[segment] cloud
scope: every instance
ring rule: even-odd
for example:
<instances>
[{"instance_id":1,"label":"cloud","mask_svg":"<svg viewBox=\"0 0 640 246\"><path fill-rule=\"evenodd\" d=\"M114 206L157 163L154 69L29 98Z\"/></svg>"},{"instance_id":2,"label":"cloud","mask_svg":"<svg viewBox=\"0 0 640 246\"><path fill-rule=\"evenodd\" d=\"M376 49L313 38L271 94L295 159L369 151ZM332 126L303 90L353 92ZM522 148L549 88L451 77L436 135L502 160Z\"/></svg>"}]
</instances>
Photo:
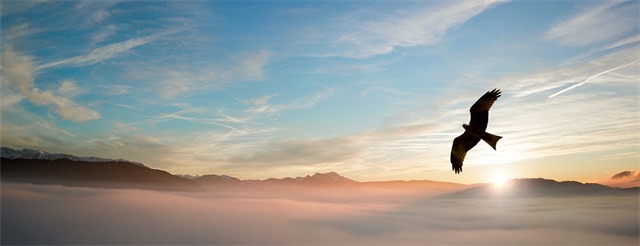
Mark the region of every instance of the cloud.
<instances>
[{"instance_id":1,"label":"cloud","mask_svg":"<svg viewBox=\"0 0 640 246\"><path fill-rule=\"evenodd\" d=\"M640 34L637 35L628 37L609 45L604 48L606 50L624 46L640 42Z\"/></svg>"},{"instance_id":2,"label":"cloud","mask_svg":"<svg viewBox=\"0 0 640 246\"><path fill-rule=\"evenodd\" d=\"M3 65L1 69L2 74L3 84L12 98L11 102L15 103L19 102L18 95L28 99L36 105L47 105L64 119L81 122L100 118L100 113L74 102L70 97L82 91L73 81L63 81L59 89L57 95L55 92L46 90L42 91L34 85L35 78L34 75L35 69L32 64L32 60L30 57L21 55L15 52L11 46L3 46L2 61ZM3 104L8 102L3 99Z\"/></svg>"},{"instance_id":3,"label":"cloud","mask_svg":"<svg viewBox=\"0 0 640 246\"><path fill-rule=\"evenodd\" d=\"M2 183L2 244L137 244L141 245L158 244L350 244L412 245L427 242L434 244L516 244L524 242L538 244L596 244L635 245L638 240L638 196L489 199L449 199L429 197L420 193L389 192L366 190L305 190L301 196L300 191L258 192L169 193L152 191L85 188L9 183Z\"/></svg>"},{"instance_id":4,"label":"cloud","mask_svg":"<svg viewBox=\"0 0 640 246\"><path fill-rule=\"evenodd\" d=\"M286 139L274 138L270 139L268 135L258 135L253 139L241 143L225 142L225 151L212 151L223 146L207 145L211 156L208 163L217 163L215 171L252 178L267 178L255 172L256 169L263 170L267 173L287 176L303 175L302 171L306 172L337 171L351 175L371 175L371 173L379 173L383 169L393 172L395 176L434 168L426 165L424 161L449 150L447 149L434 148L447 141L444 148L450 148L449 138L443 138L443 134L435 133L439 129L437 125L427 124L423 125L408 125L332 138L305 139L297 138ZM381 173L381 177L389 173ZM206 139L214 138L210 136Z\"/></svg>"},{"instance_id":5,"label":"cloud","mask_svg":"<svg viewBox=\"0 0 640 246\"><path fill-rule=\"evenodd\" d=\"M377 55L390 53L399 47L412 47L428 45L439 42L448 31L457 27L473 17L492 7L506 1L456 1L452 2L443 2L427 7L414 6L410 9L392 11L388 16L384 16L378 21L367 21L366 12L360 16L342 19L343 23L337 25L346 28L331 44L342 53L334 55L358 58L365 58Z\"/></svg>"},{"instance_id":6,"label":"cloud","mask_svg":"<svg viewBox=\"0 0 640 246\"><path fill-rule=\"evenodd\" d=\"M636 45L607 53L597 57L592 57L585 60L575 61L569 64L563 64L535 72L500 78L497 86L505 90L509 91L517 97L531 96L570 84L576 87L582 83L590 81L590 84L605 83L611 83L612 85L625 86L631 85L637 80L634 76L633 69L628 68L637 63L637 57L631 54L639 47ZM594 74L594 71L604 71L600 73ZM558 93L552 93L548 95L553 95Z\"/></svg>"},{"instance_id":7,"label":"cloud","mask_svg":"<svg viewBox=\"0 0 640 246\"><path fill-rule=\"evenodd\" d=\"M16 25L12 26L4 30L2 40L6 43L11 43L15 42L21 38L28 36L37 32L38 32L38 30L34 30L28 23L22 23L24 24Z\"/></svg>"},{"instance_id":8,"label":"cloud","mask_svg":"<svg viewBox=\"0 0 640 246\"><path fill-rule=\"evenodd\" d=\"M134 38L125 41L104 46L93 49L90 53L61 60L44 64L36 68L40 70L48 68L67 65L74 66L85 66L90 65L109 59L134 48L154 41L164 36L177 32L176 30L169 30L146 36Z\"/></svg>"},{"instance_id":9,"label":"cloud","mask_svg":"<svg viewBox=\"0 0 640 246\"><path fill-rule=\"evenodd\" d=\"M155 67L147 70L139 69L132 71L138 79L144 79L151 80L154 84L161 80L161 86L157 87L161 95L166 98L170 98L194 92L202 92L221 89L226 85L237 82L256 81L264 78L265 74L264 70L273 54L267 50L262 50L254 52L242 54L230 59L231 63L223 63L211 65L207 65L203 67L184 64L167 64L171 67L164 67L159 69Z\"/></svg>"},{"instance_id":10,"label":"cloud","mask_svg":"<svg viewBox=\"0 0 640 246\"><path fill-rule=\"evenodd\" d=\"M498 152L507 154L496 155L486 149L469 156L465 163L485 164L517 162L544 157L560 156L581 153L598 153L609 160L629 161L638 155L628 155L610 156L611 153L627 153L637 148L637 141L632 129L638 128L637 113L637 58L633 54L637 48L636 44L616 50L612 50L598 57L583 58L579 60L531 73L499 78L496 86L504 91L504 95L491 110L492 122L489 126L492 133L504 136L499 145ZM554 94L547 91L568 85L572 85ZM562 93L562 96L548 97Z\"/></svg>"},{"instance_id":11,"label":"cloud","mask_svg":"<svg viewBox=\"0 0 640 246\"><path fill-rule=\"evenodd\" d=\"M626 177L631 177L640 175L640 173L636 173L635 171L624 171L619 173L618 173L610 177L612 179L622 179Z\"/></svg>"},{"instance_id":12,"label":"cloud","mask_svg":"<svg viewBox=\"0 0 640 246\"><path fill-rule=\"evenodd\" d=\"M279 95L275 94L266 94L256 98L244 100L242 100L243 103L248 105L251 107L247 110L248 112L263 113L277 114L284 111L305 109L310 108L316 105L327 98L335 94L335 90L331 88L326 89L307 96L297 98L288 103L276 104L270 104L269 100Z\"/></svg>"},{"instance_id":13,"label":"cloud","mask_svg":"<svg viewBox=\"0 0 640 246\"><path fill-rule=\"evenodd\" d=\"M186 104L174 104L170 106L179 108L179 110L174 112L170 113L161 114L156 116L150 116L148 117L157 119L152 123L157 123L166 121L171 120L180 120L197 123L218 126L242 133L243 131L231 125L236 124L247 123L246 120L231 117L220 112L212 113L207 110L200 108L194 107L190 105ZM217 117L211 117L211 115L215 115Z\"/></svg>"},{"instance_id":14,"label":"cloud","mask_svg":"<svg viewBox=\"0 0 640 246\"><path fill-rule=\"evenodd\" d=\"M581 47L599 43L624 36L638 31L637 20L638 1L603 1L601 2L590 2L585 5L575 14L550 28L545 35L545 39L567 46L572 46Z\"/></svg>"},{"instance_id":15,"label":"cloud","mask_svg":"<svg viewBox=\"0 0 640 246\"><path fill-rule=\"evenodd\" d=\"M125 132L130 133L138 130L138 128L133 125L136 125L138 123L131 123L127 124L119 122L116 122L113 124L116 131L121 132Z\"/></svg>"},{"instance_id":16,"label":"cloud","mask_svg":"<svg viewBox=\"0 0 640 246\"><path fill-rule=\"evenodd\" d=\"M592 79L593 79L597 77L614 71L630 66L638 62L640 62L640 60L636 60L636 61L613 68L607 70L594 75L588 78L582 82L580 83L564 89L560 91L549 96L548 98L551 98L578 87L583 85Z\"/></svg>"},{"instance_id":17,"label":"cloud","mask_svg":"<svg viewBox=\"0 0 640 246\"><path fill-rule=\"evenodd\" d=\"M261 51L254 53L246 55L234 66L233 66L229 75L232 78L239 78L247 80L256 80L264 78L264 68L267 63L269 59L273 54L267 50L261 50Z\"/></svg>"},{"instance_id":18,"label":"cloud","mask_svg":"<svg viewBox=\"0 0 640 246\"><path fill-rule=\"evenodd\" d=\"M523 241L550 244L560 243L562 239L537 236L541 234L553 234L576 233L590 238L573 238L571 243L567 241L561 242L572 244L593 243L593 240L605 242L610 239L623 240L638 240L638 227L634 221L637 210L633 206L638 204L635 195L623 198L611 198L619 204L614 205L621 213L609 212L610 208L601 208L601 197L571 198L479 199L422 199L391 211L349 218L326 221L326 226L341 228L361 237L396 238L409 234L430 234L430 242L453 243L474 243L485 242L512 244ZM466 235L460 238L450 235L454 230L457 235ZM481 230L485 234L480 238L476 238ZM526 241L522 236L527 234L530 238ZM545 231L538 231L543 227Z\"/></svg>"},{"instance_id":19,"label":"cloud","mask_svg":"<svg viewBox=\"0 0 640 246\"><path fill-rule=\"evenodd\" d=\"M35 0L33 1L12 1L3 3L3 8L2 8L0 13L4 16L10 16L14 14L26 11L40 5L47 4L51 2L48 0Z\"/></svg>"},{"instance_id":20,"label":"cloud","mask_svg":"<svg viewBox=\"0 0 640 246\"><path fill-rule=\"evenodd\" d=\"M111 83L112 84L102 84L98 87L104 88L103 92L110 95L122 95L130 93L133 88L133 87L125 85L119 85Z\"/></svg>"},{"instance_id":21,"label":"cloud","mask_svg":"<svg viewBox=\"0 0 640 246\"><path fill-rule=\"evenodd\" d=\"M119 132L115 131L110 134L106 134L86 136L80 144L73 144L71 149L75 152L80 152L88 156L97 156L116 159L125 159L142 163L150 167L164 169L183 165L172 158L178 148L172 141L172 139L164 136L152 136L141 133L127 131L134 130L139 123L134 122L120 125L115 122L113 126L115 130L121 130L124 132Z\"/></svg>"},{"instance_id":22,"label":"cloud","mask_svg":"<svg viewBox=\"0 0 640 246\"><path fill-rule=\"evenodd\" d=\"M82 94L85 90L81 88L72 80L64 80L60 85L59 90L58 88L58 93L63 96L70 97L77 96L75 95Z\"/></svg>"},{"instance_id":23,"label":"cloud","mask_svg":"<svg viewBox=\"0 0 640 246\"><path fill-rule=\"evenodd\" d=\"M92 36L92 43L95 44L101 43L105 41L108 38L116 34L117 28L115 25L109 25L102 28Z\"/></svg>"},{"instance_id":24,"label":"cloud","mask_svg":"<svg viewBox=\"0 0 640 246\"><path fill-rule=\"evenodd\" d=\"M109 9L115 5L119 3L119 1L78 1L75 5L74 9L77 14L83 17L84 21L84 25L90 26L95 24L99 24L103 22L110 17L112 13Z\"/></svg>"},{"instance_id":25,"label":"cloud","mask_svg":"<svg viewBox=\"0 0 640 246\"><path fill-rule=\"evenodd\" d=\"M626 188L633 187L640 187L640 171L622 171L606 179L598 181L597 183L609 186L616 187Z\"/></svg>"},{"instance_id":26,"label":"cloud","mask_svg":"<svg viewBox=\"0 0 640 246\"><path fill-rule=\"evenodd\" d=\"M592 91L564 97L557 97L550 101L545 97L534 96L522 97L510 97L508 89L491 110L490 132L500 135L504 137L499 144L497 154L489 148L474 149L474 154L470 155L464 164L476 164L515 163L531 159L568 155L579 153L599 153L626 152L635 149L637 140L633 132L638 127L638 123L634 116L637 109L636 100L628 97L622 92L610 92ZM627 158L622 156L613 158Z\"/></svg>"},{"instance_id":27,"label":"cloud","mask_svg":"<svg viewBox=\"0 0 640 246\"><path fill-rule=\"evenodd\" d=\"M265 113L270 113L278 111L278 110L271 105L269 104L269 100L274 97L278 95L276 94L266 94L259 97L251 99L243 100L242 102L250 106L251 107L247 110L250 112Z\"/></svg>"}]
</instances>

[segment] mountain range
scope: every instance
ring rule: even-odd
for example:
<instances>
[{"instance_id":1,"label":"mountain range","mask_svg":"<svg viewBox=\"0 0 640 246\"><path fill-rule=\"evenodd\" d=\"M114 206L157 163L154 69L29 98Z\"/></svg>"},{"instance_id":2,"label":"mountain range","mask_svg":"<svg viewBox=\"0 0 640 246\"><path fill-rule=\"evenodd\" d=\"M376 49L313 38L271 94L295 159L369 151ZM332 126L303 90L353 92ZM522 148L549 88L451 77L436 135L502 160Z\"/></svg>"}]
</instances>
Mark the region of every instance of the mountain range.
<instances>
[{"instance_id":1,"label":"mountain range","mask_svg":"<svg viewBox=\"0 0 640 246\"><path fill-rule=\"evenodd\" d=\"M368 189L449 193L447 197L483 197L506 196L512 197L529 196L555 196L589 194L638 194L639 188L614 188L598 184L585 184L573 181L559 181L544 179L515 179L507 182L511 183L498 191L494 184L482 184L470 185L424 180L359 182L342 176L335 172L317 173L303 177L259 180L242 180L231 176L210 174L201 176L181 175L174 175L162 170L149 168L143 164L122 159L109 159L94 157L78 157L66 154L54 154L39 150L28 149L18 150L6 147L1 147L0 173L2 181L60 185L111 188L126 188L171 191L217 191L281 189L301 188L306 189Z\"/></svg>"},{"instance_id":2,"label":"mountain range","mask_svg":"<svg viewBox=\"0 0 640 246\"><path fill-rule=\"evenodd\" d=\"M141 163L131 161L122 159L111 159L95 157L78 157L73 155L52 153L46 152L41 150L27 149L18 150L6 147L0 147L0 157L13 160L18 159L23 159L46 160L54 160L67 159L72 161L93 162L124 162L146 167Z\"/></svg>"},{"instance_id":3,"label":"mountain range","mask_svg":"<svg viewBox=\"0 0 640 246\"><path fill-rule=\"evenodd\" d=\"M512 198L523 197L555 197L578 196L600 196L623 195L640 195L640 187L623 188L611 187L594 183L582 183L574 181L558 181L540 178L531 178L527 179L514 179L506 181L502 185L490 184L479 184L469 188L445 195L451 198L461 197L466 198L485 198L498 197L503 198L508 197Z\"/></svg>"}]
</instances>

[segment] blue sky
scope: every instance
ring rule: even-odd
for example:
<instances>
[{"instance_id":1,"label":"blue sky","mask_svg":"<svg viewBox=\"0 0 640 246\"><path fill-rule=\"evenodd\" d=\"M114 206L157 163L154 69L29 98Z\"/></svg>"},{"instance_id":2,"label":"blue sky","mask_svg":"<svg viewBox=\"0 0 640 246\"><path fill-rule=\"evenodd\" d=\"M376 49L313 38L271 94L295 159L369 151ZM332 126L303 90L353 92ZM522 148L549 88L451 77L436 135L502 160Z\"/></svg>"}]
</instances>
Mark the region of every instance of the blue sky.
<instances>
[{"instance_id":1,"label":"blue sky","mask_svg":"<svg viewBox=\"0 0 640 246\"><path fill-rule=\"evenodd\" d=\"M625 170L639 170L638 102L640 22L638 1L194 1L2 1L1 5L2 83L1 134L2 146L37 149L86 156L129 159L178 174L226 174L243 178L299 176L319 172L335 171L357 180L429 179L468 183L489 181L497 176L518 177L542 177L591 181ZM454 175L448 162L452 139L464 131L460 125L469 121L468 107L486 91L499 87L504 93L492 109L488 131L503 136L496 151L481 143L468 154L462 175Z\"/></svg>"}]
</instances>

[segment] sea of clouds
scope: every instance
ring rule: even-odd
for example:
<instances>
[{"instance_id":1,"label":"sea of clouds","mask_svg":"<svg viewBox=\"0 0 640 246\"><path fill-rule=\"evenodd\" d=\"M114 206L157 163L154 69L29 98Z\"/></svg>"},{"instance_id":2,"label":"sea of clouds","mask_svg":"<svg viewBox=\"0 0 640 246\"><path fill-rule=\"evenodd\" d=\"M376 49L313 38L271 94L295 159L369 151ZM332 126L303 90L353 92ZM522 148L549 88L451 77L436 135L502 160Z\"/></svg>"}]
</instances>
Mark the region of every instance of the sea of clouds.
<instances>
[{"instance_id":1,"label":"sea of clouds","mask_svg":"<svg viewBox=\"0 0 640 246\"><path fill-rule=\"evenodd\" d=\"M2 182L1 235L2 244L246 244L435 244L520 244L620 244L637 245L640 241L638 195L585 197L581 196L545 198L456 198L416 192L394 192L378 190L360 191L335 189L331 190L315 189L305 193L280 191L276 192L255 192L249 191L188 193L70 187L11 183Z\"/></svg>"}]
</instances>

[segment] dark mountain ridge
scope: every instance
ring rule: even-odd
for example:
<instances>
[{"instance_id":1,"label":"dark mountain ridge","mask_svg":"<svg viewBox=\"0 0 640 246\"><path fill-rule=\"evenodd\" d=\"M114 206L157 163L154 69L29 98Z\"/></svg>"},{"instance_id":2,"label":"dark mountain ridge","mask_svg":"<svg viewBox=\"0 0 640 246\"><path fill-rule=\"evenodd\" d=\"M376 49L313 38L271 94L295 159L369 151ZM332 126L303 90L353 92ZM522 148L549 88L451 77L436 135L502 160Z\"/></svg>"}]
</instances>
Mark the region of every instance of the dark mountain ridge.
<instances>
[{"instance_id":1,"label":"dark mountain ridge","mask_svg":"<svg viewBox=\"0 0 640 246\"><path fill-rule=\"evenodd\" d=\"M450 192L447 197L513 197L544 196L611 195L640 194L640 187L628 188L614 188L604 185L589 183L584 184L576 181L558 181L540 178L534 179L514 179L501 186L493 184L482 184L470 185L424 180L359 182L342 176L335 172L321 173L293 178L271 178L263 180L243 180L226 175L211 174L200 176L174 175L162 170L153 169L136 162L131 162L121 159L106 159L95 157L79 157L63 154L54 154L29 149L19 150L2 147L0 163L0 177L2 181L17 182L25 182L37 184L59 184L63 185L111 188L128 188L173 191L216 191L286 189L295 188L346 189L379 189L400 191L439 192Z\"/></svg>"},{"instance_id":2,"label":"dark mountain ridge","mask_svg":"<svg viewBox=\"0 0 640 246\"><path fill-rule=\"evenodd\" d=\"M95 162L125 162L145 167L142 163L135 162L123 159L112 159L96 157L80 157L72 155L66 154L55 153L51 153L41 150L29 149L25 149L19 150L6 147L0 147L0 156L4 158L11 159L28 159L51 160L66 159L74 161Z\"/></svg>"},{"instance_id":3,"label":"dark mountain ridge","mask_svg":"<svg viewBox=\"0 0 640 246\"><path fill-rule=\"evenodd\" d=\"M449 197L480 198L503 197L553 197L576 196L598 196L621 195L640 195L640 187L628 188L618 188L592 183L582 183L575 181L558 181L540 178L531 178L527 179L514 179L506 181L503 185L489 184L479 184L467 189L446 195Z\"/></svg>"},{"instance_id":4,"label":"dark mountain ridge","mask_svg":"<svg viewBox=\"0 0 640 246\"><path fill-rule=\"evenodd\" d=\"M38 184L57 184L69 186L79 186L109 188L122 188L143 189L173 191L205 191L203 187L194 181L178 177L162 170L153 169L124 161L98 162L93 162L77 161L64 158L55 160L33 159L10 159L2 157L0 160L0 176L2 181L17 182L24 182Z\"/></svg>"}]
</instances>

